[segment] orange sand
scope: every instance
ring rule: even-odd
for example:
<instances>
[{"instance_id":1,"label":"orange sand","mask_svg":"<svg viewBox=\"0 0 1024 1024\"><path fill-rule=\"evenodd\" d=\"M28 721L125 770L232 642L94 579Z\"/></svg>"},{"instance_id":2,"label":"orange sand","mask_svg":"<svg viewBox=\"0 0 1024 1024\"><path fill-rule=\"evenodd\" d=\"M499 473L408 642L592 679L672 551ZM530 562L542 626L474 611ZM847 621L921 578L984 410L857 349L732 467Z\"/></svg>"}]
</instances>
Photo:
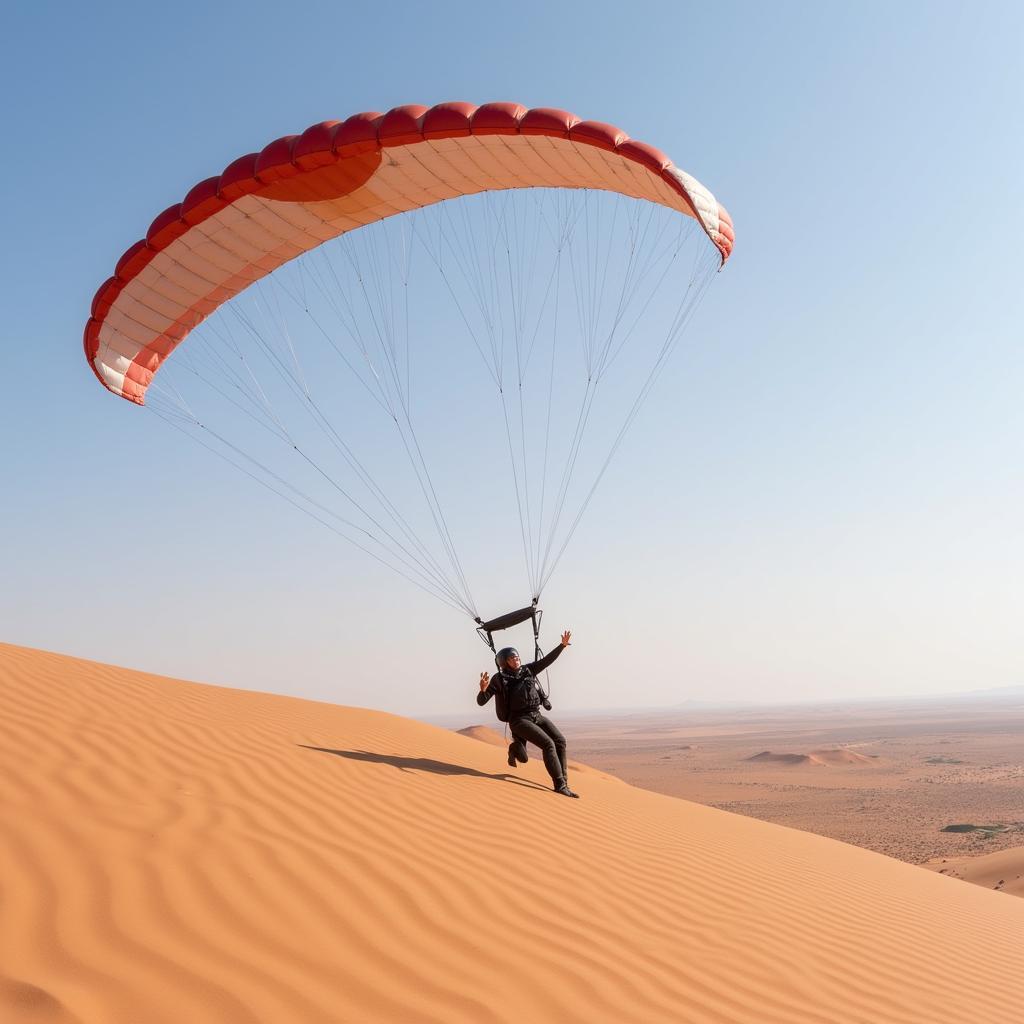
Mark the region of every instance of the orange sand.
<instances>
[{"instance_id":1,"label":"orange sand","mask_svg":"<svg viewBox=\"0 0 1024 1024\"><path fill-rule=\"evenodd\" d=\"M6 1024L79 1021L106 1024L551 1021L932 1024L1020 1020L1024 998L1024 902L841 843L627 786L597 773L574 773L579 802L552 795L538 759L512 773L495 745L395 716L167 679L0 644L0 881L0 1019Z\"/></svg>"},{"instance_id":2,"label":"orange sand","mask_svg":"<svg viewBox=\"0 0 1024 1024\"><path fill-rule=\"evenodd\" d=\"M982 855L957 858L938 858L928 861L923 867L994 890L1024 898L1024 848L1017 847Z\"/></svg>"}]
</instances>

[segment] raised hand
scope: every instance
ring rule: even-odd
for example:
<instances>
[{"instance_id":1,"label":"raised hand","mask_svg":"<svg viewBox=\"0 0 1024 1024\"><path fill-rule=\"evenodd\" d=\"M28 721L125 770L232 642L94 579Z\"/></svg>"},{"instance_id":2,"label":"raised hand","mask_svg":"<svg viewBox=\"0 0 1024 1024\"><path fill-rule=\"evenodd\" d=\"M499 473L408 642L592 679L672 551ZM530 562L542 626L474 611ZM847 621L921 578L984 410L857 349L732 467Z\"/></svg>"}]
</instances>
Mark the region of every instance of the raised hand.
<instances>
[{"instance_id":1,"label":"raised hand","mask_svg":"<svg viewBox=\"0 0 1024 1024\"><path fill-rule=\"evenodd\" d=\"M486 690L489 684L489 673L485 671L480 674L479 687L481 692Z\"/></svg>"},{"instance_id":2,"label":"raised hand","mask_svg":"<svg viewBox=\"0 0 1024 1024\"><path fill-rule=\"evenodd\" d=\"M571 642L571 631L567 630L563 632L561 639L561 645L565 647L569 646Z\"/></svg>"}]
</instances>

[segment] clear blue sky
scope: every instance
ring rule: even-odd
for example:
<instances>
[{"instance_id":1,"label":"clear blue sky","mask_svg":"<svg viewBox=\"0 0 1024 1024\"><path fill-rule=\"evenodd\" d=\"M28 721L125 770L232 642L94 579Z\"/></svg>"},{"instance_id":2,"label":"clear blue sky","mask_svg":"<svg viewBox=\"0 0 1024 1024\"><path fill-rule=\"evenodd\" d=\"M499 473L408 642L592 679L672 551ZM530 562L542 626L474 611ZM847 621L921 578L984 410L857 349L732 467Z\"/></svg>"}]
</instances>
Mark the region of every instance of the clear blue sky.
<instances>
[{"instance_id":1,"label":"clear blue sky","mask_svg":"<svg viewBox=\"0 0 1024 1024\"><path fill-rule=\"evenodd\" d=\"M560 708L667 705L690 698L778 700L943 692L1024 682L1024 358L1020 272L1024 15L1018 4L524 4L492 14L485 5L35 4L8 12L0 45L4 137L0 437L0 639L179 676L411 713L476 712L471 696L488 654L464 621L267 495L225 475L203 452L100 389L81 356L81 333L93 292L156 213L237 156L319 120L409 102L510 99L612 122L663 149L716 193L736 220L738 245L614 465L545 598L548 644L565 624L577 638L554 680ZM470 481L466 501L492 492L494 481ZM495 565L516 536L494 537Z\"/></svg>"}]
</instances>

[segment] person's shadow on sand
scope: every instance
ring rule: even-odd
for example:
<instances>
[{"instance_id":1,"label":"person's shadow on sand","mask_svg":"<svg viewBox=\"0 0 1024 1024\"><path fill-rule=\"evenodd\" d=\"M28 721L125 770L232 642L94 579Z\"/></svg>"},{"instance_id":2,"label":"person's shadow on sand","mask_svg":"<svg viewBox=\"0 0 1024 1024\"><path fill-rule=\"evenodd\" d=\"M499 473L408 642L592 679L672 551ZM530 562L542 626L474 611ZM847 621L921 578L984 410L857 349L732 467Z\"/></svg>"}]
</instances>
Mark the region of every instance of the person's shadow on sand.
<instances>
[{"instance_id":1,"label":"person's shadow on sand","mask_svg":"<svg viewBox=\"0 0 1024 1024\"><path fill-rule=\"evenodd\" d=\"M545 787L533 782L508 773L490 774L461 765L448 763L426 758L416 758L368 752L325 748L299 744L304 749L325 753L357 761L390 765L402 771L424 771L442 775L467 775L487 779L510 782L547 791Z\"/></svg>"}]
</instances>

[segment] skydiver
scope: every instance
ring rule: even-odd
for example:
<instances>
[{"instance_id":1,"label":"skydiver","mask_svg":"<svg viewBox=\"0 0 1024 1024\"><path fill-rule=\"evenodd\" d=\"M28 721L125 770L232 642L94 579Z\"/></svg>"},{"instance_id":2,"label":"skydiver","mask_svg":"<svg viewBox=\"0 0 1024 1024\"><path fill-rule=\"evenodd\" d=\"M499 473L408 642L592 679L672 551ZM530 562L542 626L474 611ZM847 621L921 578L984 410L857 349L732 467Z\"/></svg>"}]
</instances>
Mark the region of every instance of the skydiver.
<instances>
[{"instance_id":1,"label":"skydiver","mask_svg":"<svg viewBox=\"0 0 1024 1024\"><path fill-rule=\"evenodd\" d=\"M483 707L492 697L496 697L496 712L500 720L507 722L514 738L509 747L509 765L514 768L517 762L525 763L527 759L526 742L539 746L556 792L566 797L579 798L567 784L566 740L554 723L542 714L540 709L551 710L551 705L535 676L548 668L571 642L571 631L562 633L560 645L544 657L530 664L522 665L518 651L510 647L498 651L495 658L498 671L489 677L486 671L480 675L477 703Z\"/></svg>"}]
</instances>

